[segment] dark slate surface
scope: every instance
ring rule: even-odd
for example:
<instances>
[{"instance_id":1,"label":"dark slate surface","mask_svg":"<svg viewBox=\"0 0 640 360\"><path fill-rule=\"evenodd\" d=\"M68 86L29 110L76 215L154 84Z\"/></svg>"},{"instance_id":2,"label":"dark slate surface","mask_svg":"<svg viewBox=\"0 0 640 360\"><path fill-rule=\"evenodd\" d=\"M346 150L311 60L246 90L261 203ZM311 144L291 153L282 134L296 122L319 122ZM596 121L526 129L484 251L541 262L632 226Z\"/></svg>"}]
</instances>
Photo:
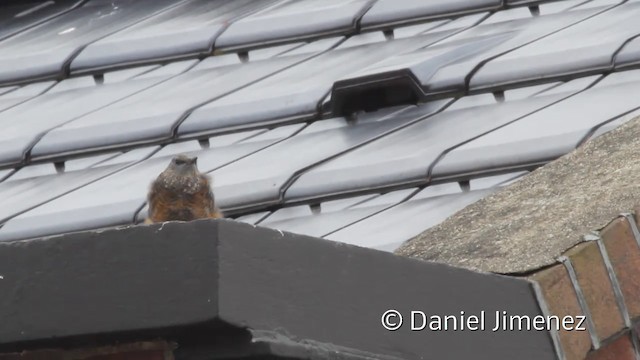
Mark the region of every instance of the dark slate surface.
<instances>
[{"instance_id":1,"label":"dark slate surface","mask_svg":"<svg viewBox=\"0 0 640 360\"><path fill-rule=\"evenodd\" d=\"M4 7L0 13L0 23L2 26L0 29L0 40L4 39L19 33L66 12L81 4L82 0L72 0L50 1L43 0L41 1L33 1L15 2Z\"/></svg>"},{"instance_id":2,"label":"dark slate surface","mask_svg":"<svg viewBox=\"0 0 640 360\"><path fill-rule=\"evenodd\" d=\"M410 0L378 0L372 7L362 18L361 25L363 29L382 28L388 28L405 23L411 23L427 19L442 17L449 17L453 14L457 15L467 12L478 12L488 10L493 10L499 8L502 4L502 0L476 0L472 1L462 0L445 0L423 1L425 2Z\"/></svg>"},{"instance_id":3,"label":"dark slate surface","mask_svg":"<svg viewBox=\"0 0 640 360\"><path fill-rule=\"evenodd\" d=\"M362 15L370 6L372 0L299 0L297 1L280 1L274 5L250 15L232 23L216 40L215 47L225 50L232 49L245 49L251 47L271 45L287 41L296 41L330 35L348 35L356 31L356 23Z\"/></svg>"},{"instance_id":4,"label":"dark slate surface","mask_svg":"<svg viewBox=\"0 0 640 360\"><path fill-rule=\"evenodd\" d=\"M161 60L172 59L190 56L206 55L212 51L215 39L226 29L231 22L261 8L274 4L276 0L193 0L180 3L175 7L149 19L122 30L88 45L71 63L71 73L80 72L144 62L157 62Z\"/></svg>"},{"instance_id":5,"label":"dark slate surface","mask_svg":"<svg viewBox=\"0 0 640 360\"><path fill-rule=\"evenodd\" d=\"M640 78L636 70L639 27L633 21L639 2L614 0L510 1L505 4L492 0L411 2L407 1L354 1L253 1L197 0L152 2L92 0L73 10L74 1L32 2L15 7L0 3L0 12L6 19L0 38L16 33L0 42L0 182L2 210L0 239L8 240L133 223L146 217L145 197L148 185L174 153L199 153L204 171L212 171L216 196L228 216L251 223L390 250L421 228L432 226L463 205L490 191L482 177L533 169L622 124L640 112L635 96ZM425 196L438 185L453 191ZM421 93L426 104L414 105ZM43 81L43 77L59 77L59 81ZM398 229L392 225L405 221L407 225Z\"/></svg>"},{"instance_id":6,"label":"dark slate surface","mask_svg":"<svg viewBox=\"0 0 640 360\"><path fill-rule=\"evenodd\" d=\"M228 336L235 335L234 328L250 329L256 342L258 332L268 332L281 348L287 344L322 349L333 358L343 352L366 353L371 358L387 356L399 359L422 359L426 353L438 357L489 359L556 359L549 334L543 331L410 331L410 311L418 309L431 315L486 314L486 328L493 329L495 312L533 316L541 314L532 285L527 280L472 272L443 265L413 260L367 249L255 227L226 220L207 220L190 223L170 223L69 235L42 240L0 244L0 316L4 321L0 331L0 345L20 350L31 341L76 337L80 343L88 340L79 336L93 333L92 341L101 340L100 334L116 334L133 330L146 330L147 334L162 333L165 338L174 339L180 335L171 328L225 322ZM381 316L391 308L405 316L405 325L392 333L381 326ZM465 346L458 346L463 337Z\"/></svg>"},{"instance_id":7,"label":"dark slate surface","mask_svg":"<svg viewBox=\"0 0 640 360\"><path fill-rule=\"evenodd\" d=\"M149 2L143 2L132 0L100 0L86 2L84 5L39 26L16 35L10 38L0 42L0 83L22 81L38 78L51 78L63 76L67 64L83 47L94 41L144 19L172 5L175 1L167 0L160 0Z\"/></svg>"}]
</instances>

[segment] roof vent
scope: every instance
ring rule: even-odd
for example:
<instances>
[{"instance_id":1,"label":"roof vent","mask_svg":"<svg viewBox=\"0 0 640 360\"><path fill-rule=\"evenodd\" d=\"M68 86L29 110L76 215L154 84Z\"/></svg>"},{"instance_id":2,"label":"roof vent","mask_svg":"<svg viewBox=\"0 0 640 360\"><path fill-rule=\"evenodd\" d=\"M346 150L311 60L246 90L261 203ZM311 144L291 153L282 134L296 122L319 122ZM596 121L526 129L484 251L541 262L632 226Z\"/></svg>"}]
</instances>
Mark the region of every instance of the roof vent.
<instances>
[{"instance_id":1,"label":"roof vent","mask_svg":"<svg viewBox=\"0 0 640 360\"><path fill-rule=\"evenodd\" d=\"M423 100L424 94L418 82L410 71L402 70L388 73L379 73L367 76L338 81L334 83L331 96L332 101L331 110L334 116L343 116L360 111L374 111L382 108L403 105L415 104Z\"/></svg>"}]
</instances>

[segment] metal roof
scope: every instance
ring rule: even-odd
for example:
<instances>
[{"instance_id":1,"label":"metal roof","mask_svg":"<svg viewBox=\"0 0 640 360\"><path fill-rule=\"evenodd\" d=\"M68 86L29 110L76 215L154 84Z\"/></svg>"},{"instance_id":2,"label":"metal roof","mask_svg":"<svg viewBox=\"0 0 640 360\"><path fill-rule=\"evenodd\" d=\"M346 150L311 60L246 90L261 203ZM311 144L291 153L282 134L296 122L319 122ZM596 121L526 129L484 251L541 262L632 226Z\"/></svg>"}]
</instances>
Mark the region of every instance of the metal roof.
<instances>
[{"instance_id":1,"label":"metal roof","mask_svg":"<svg viewBox=\"0 0 640 360\"><path fill-rule=\"evenodd\" d=\"M389 251L457 211L593 138L627 121L640 106L634 95L640 88L638 41L640 1L578 0L550 1L317 1L313 0L217 1L192 0L174 1L88 0L4 4L0 13L0 236L0 242L136 223L145 216L146 188L174 154L187 152L198 156L200 169L213 175L215 195L226 214L241 221Z\"/></svg>"}]
</instances>

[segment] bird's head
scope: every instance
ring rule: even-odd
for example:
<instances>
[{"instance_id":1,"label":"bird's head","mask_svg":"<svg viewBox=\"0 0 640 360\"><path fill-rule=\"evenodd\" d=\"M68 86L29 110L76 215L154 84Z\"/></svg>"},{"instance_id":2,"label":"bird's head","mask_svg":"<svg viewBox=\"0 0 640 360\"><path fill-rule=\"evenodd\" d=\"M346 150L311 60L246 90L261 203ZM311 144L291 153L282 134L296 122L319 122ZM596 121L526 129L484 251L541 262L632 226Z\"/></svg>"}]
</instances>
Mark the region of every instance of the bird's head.
<instances>
[{"instance_id":1,"label":"bird's head","mask_svg":"<svg viewBox=\"0 0 640 360\"><path fill-rule=\"evenodd\" d=\"M171 169L178 173L187 175L188 174L194 174L198 172L197 167L197 157L189 157L185 155L178 155L173 158L169 166Z\"/></svg>"}]
</instances>

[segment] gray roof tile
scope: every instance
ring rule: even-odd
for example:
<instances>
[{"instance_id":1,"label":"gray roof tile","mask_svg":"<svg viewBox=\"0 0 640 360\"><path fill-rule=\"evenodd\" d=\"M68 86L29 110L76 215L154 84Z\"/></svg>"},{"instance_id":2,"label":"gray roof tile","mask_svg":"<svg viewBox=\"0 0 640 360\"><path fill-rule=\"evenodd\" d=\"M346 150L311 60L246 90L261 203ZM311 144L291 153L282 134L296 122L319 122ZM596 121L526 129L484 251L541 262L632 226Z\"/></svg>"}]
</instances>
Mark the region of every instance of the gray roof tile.
<instances>
[{"instance_id":1,"label":"gray roof tile","mask_svg":"<svg viewBox=\"0 0 640 360\"><path fill-rule=\"evenodd\" d=\"M431 197L419 193L408 201L376 214L350 226L326 236L327 239L343 242L355 245L392 251L407 239L419 234L424 229L436 225L457 211L489 194L491 190L478 190Z\"/></svg>"},{"instance_id":2,"label":"gray roof tile","mask_svg":"<svg viewBox=\"0 0 640 360\"><path fill-rule=\"evenodd\" d=\"M112 1L95 1L85 2L82 6L33 28L15 35L10 38L0 42L0 83L24 81L31 79L46 78L59 78L64 76L65 68L70 60L84 47L92 42L121 29L136 23L172 5L173 1L169 0L159 0L151 2L143 2L131 0L114 0Z\"/></svg>"},{"instance_id":3,"label":"gray roof tile","mask_svg":"<svg viewBox=\"0 0 640 360\"><path fill-rule=\"evenodd\" d=\"M244 49L282 43L317 38L330 35L348 35L356 32L356 22L368 8L372 0L300 0L294 1L282 0L274 5L231 23L227 29L216 40L215 47L225 50L232 49Z\"/></svg>"},{"instance_id":4,"label":"gray roof tile","mask_svg":"<svg viewBox=\"0 0 640 360\"><path fill-rule=\"evenodd\" d=\"M35 97L45 92L55 85L55 82L51 81L45 82L38 82L30 84L25 85L6 93L0 96L0 111L3 111L18 105Z\"/></svg>"},{"instance_id":5,"label":"gray roof tile","mask_svg":"<svg viewBox=\"0 0 640 360\"><path fill-rule=\"evenodd\" d=\"M136 214L144 205L149 184L167 165L171 157L183 149L176 147L174 153L143 160L146 152L136 154L139 158L133 165L102 179L87 185L79 189L11 219L0 230L0 241L33 237L130 223L134 221ZM199 169L204 173L226 165L272 144L278 140L250 140L227 146L194 151L187 153L198 156ZM97 166L95 170L78 171L78 175L92 174L98 171L104 172L112 166ZM59 177L70 176L63 174L52 177L49 181L57 181ZM11 184L0 183L0 196L2 196L2 185L11 186ZM32 178L34 182L47 180L40 178ZM36 227L30 226L35 220L40 224ZM28 195L26 192L20 199ZM16 191L11 188L6 191ZM46 190L40 186L39 190ZM14 216L16 211L12 209Z\"/></svg>"},{"instance_id":6,"label":"gray roof tile","mask_svg":"<svg viewBox=\"0 0 640 360\"><path fill-rule=\"evenodd\" d=\"M370 195L358 196L345 199L325 202L320 204L316 214L308 205L285 208L277 211L258 224L262 226L316 237L322 237L386 209L396 204L413 193L418 189L406 189L378 196ZM376 203L368 202L372 197L377 199Z\"/></svg>"},{"instance_id":7,"label":"gray roof tile","mask_svg":"<svg viewBox=\"0 0 640 360\"><path fill-rule=\"evenodd\" d=\"M27 152L49 131L82 116L95 111L99 109L167 79L166 75L161 77L123 81L100 85L95 83L92 78L76 78L65 80L59 83L48 92L32 100L4 111L0 112L0 123L4 127L0 136L0 164L16 164L25 159ZM37 150L32 154L36 157L53 153L53 148L47 152ZM77 138L73 141L83 142L83 138ZM67 150L58 147L59 152Z\"/></svg>"},{"instance_id":8,"label":"gray roof tile","mask_svg":"<svg viewBox=\"0 0 640 360\"><path fill-rule=\"evenodd\" d=\"M640 33L640 29L635 20L640 11L640 3L632 1L615 7L540 40L511 52L491 61L478 71L471 80L470 87L475 88L484 88L499 85L507 85L529 81L540 81L544 79L556 79L607 71L613 68L612 60L617 51L624 45L626 41Z\"/></svg>"},{"instance_id":9,"label":"gray roof tile","mask_svg":"<svg viewBox=\"0 0 640 360\"><path fill-rule=\"evenodd\" d=\"M427 19L447 17L467 13L499 9L502 5L502 0L476 0L472 1L464 0L440 0L426 1L404 0L378 0L372 7L362 18L361 25L363 29L380 28L387 28L396 26L400 24L413 23Z\"/></svg>"},{"instance_id":10,"label":"gray roof tile","mask_svg":"<svg viewBox=\"0 0 640 360\"><path fill-rule=\"evenodd\" d=\"M369 38L368 34L352 37L333 50L321 54L307 61L303 62L240 90L204 105L192 112L178 128L178 135L189 136L203 132L210 132L217 129L232 128L242 123L257 124L266 124L287 121L312 119L319 115L321 103L331 88L335 80L370 63L381 60L399 51L427 45L441 38L448 33L439 33L422 35L418 37L391 41L376 42L364 45L354 46L354 43L360 44L360 37Z\"/></svg>"},{"instance_id":11,"label":"gray roof tile","mask_svg":"<svg viewBox=\"0 0 640 360\"><path fill-rule=\"evenodd\" d=\"M388 208L351 225L325 236L328 239L377 249L385 251L393 251L397 248L407 239L417 235L422 231L440 223L453 214L468 205L497 190L497 187L523 175L523 173L509 173L501 175L472 180L470 191L461 191L454 182L429 186L422 190L405 201L396 205L391 204ZM367 202L362 205L366 206Z\"/></svg>"},{"instance_id":12,"label":"gray roof tile","mask_svg":"<svg viewBox=\"0 0 640 360\"><path fill-rule=\"evenodd\" d=\"M89 44L71 63L71 73L83 72L147 62L155 62L209 54L213 48L214 41L227 27L229 23L263 7L273 4L276 0L191 0L178 2L175 6L157 15Z\"/></svg>"},{"instance_id":13,"label":"gray roof tile","mask_svg":"<svg viewBox=\"0 0 640 360\"><path fill-rule=\"evenodd\" d=\"M304 173L290 186L285 196L291 199L312 197L324 193L349 193L364 188L387 188L404 184L426 184L430 179L430 170L446 152L484 134L495 130L573 94L568 92L555 95L539 95L523 99L498 103L488 95L468 96L462 98L445 110L394 133L320 165Z\"/></svg>"},{"instance_id":14,"label":"gray roof tile","mask_svg":"<svg viewBox=\"0 0 640 360\"><path fill-rule=\"evenodd\" d=\"M33 158L54 156L58 154L77 153L106 148L116 148L135 144L161 142L172 138L179 124L187 117L187 122L192 122L192 111L213 100L224 96L283 69L305 60L310 55L298 55L271 58L266 60L244 63L224 57L220 65L216 64L217 57L208 58L186 73L171 78L157 79L154 86L131 95L100 110L75 119L47 133L35 146L32 152ZM215 121L210 117L205 117L200 132L212 133L217 131L253 127L257 125L249 119L228 117ZM203 110L196 110L193 114L202 114ZM233 60L232 64L226 65L228 60Z\"/></svg>"},{"instance_id":15,"label":"gray roof tile","mask_svg":"<svg viewBox=\"0 0 640 360\"><path fill-rule=\"evenodd\" d=\"M3 200L3 206L0 212L0 224L15 216L43 204L92 182L113 172L122 167L114 165L85 170L53 175L39 176L12 181L5 181L0 184L0 196ZM31 226L35 230L37 227ZM0 238L4 235L0 234Z\"/></svg>"},{"instance_id":16,"label":"gray roof tile","mask_svg":"<svg viewBox=\"0 0 640 360\"><path fill-rule=\"evenodd\" d=\"M468 174L490 173L494 171L512 168L528 169L553 160L573 150L598 126L640 106L632 98L619 96L620 93L631 91L640 86L640 82L604 87L602 83L562 101L539 111L454 149L445 155L434 167L432 175L435 179ZM606 102L608 106L602 106L602 102Z\"/></svg>"},{"instance_id":17,"label":"gray roof tile","mask_svg":"<svg viewBox=\"0 0 640 360\"><path fill-rule=\"evenodd\" d=\"M624 44L622 48L619 52L615 54L614 62L614 66L616 70L624 70L625 68L632 67L640 63L640 38L635 38L631 39L628 43Z\"/></svg>"},{"instance_id":18,"label":"gray roof tile","mask_svg":"<svg viewBox=\"0 0 640 360\"><path fill-rule=\"evenodd\" d=\"M640 71L628 70L637 64L634 17L639 1L602 0L526 1L386 1L195 0L150 2L94 0L68 12L74 1L59 1L14 18L23 8L1 6L8 25L0 31L0 48L0 150L0 241L139 222L146 216L145 196L149 183L176 153L198 154L201 170L213 173L215 196L227 215L246 222L391 251L406 239L440 222L459 209L493 192L497 184L520 183L529 177L518 171L535 168L625 123L640 111L632 96L640 82ZM38 83L45 77L62 79Z\"/></svg>"},{"instance_id":19,"label":"gray roof tile","mask_svg":"<svg viewBox=\"0 0 640 360\"><path fill-rule=\"evenodd\" d=\"M0 23L3 24L0 30L0 40L7 38L13 35L17 34L66 12L81 4L82 0L64 0L62 1L39 1L35 2L31 1L22 3L16 2L13 4L5 5L0 13Z\"/></svg>"},{"instance_id":20,"label":"gray roof tile","mask_svg":"<svg viewBox=\"0 0 640 360\"><path fill-rule=\"evenodd\" d=\"M414 94L414 97L421 100L428 99L430 95L447 93L456 94L469 90L474 90L477 85L475 72L482 73L488 64L492 64L495 58L501 59L503 54L507 54L530 43L537 43L536 40L544 41L544 37L550 35L603 11L605 7L584 10L579 7L574 10L566 11L548 15L534 16L525 9L519 8L500 11L478 25L442 40L431 46L418 48L412 51L402 52L339 79L334 85L332 96L335 102L334 111L340 111L341 102L370 97L377 85L383 89L389 86L389 79L398 79L399 86ZM495 85L501 85L500 76L496 74L495 81L488 75L481 86L485 88L491 88ZM497 66L496 71L502 70Z\"/></svg>"},{"instance_id":21,"label":"gray roof tile","mask_svg":"<svg viewBox=\"0 0 640 360\"><path fill-rule=\"evenodd\" d=\"M421 108L391 109L364 115L354 124L350 124L346 119L338 118L314 123L292 138L215 172L217 199L223 208L238 208L279 203L290 182L306 169L379 138L390 132L435 112L441 109L445 101L431 103ZM327 195L332 193L330 184L320 185L320 194ZM317 126L323 127L333 122L332 128L314 131ZM285 194L284 199L290 198Z\"/></svg>"}]
</instances>

